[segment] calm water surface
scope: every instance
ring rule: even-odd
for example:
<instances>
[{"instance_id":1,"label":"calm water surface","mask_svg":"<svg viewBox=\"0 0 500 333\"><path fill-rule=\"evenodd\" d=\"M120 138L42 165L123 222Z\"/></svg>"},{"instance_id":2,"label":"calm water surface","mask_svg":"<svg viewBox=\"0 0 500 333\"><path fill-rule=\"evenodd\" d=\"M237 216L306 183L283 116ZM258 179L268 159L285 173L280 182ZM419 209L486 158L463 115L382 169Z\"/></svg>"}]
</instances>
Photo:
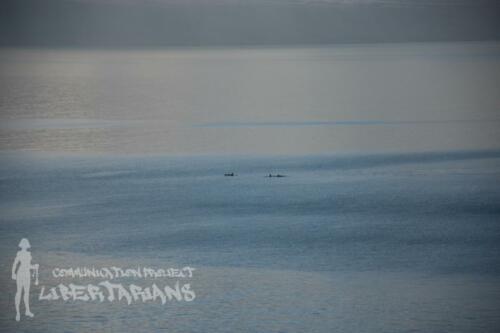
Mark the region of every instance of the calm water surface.
<instances>
[{"instance_id":1,"label":"calm water surface","mask_svg":"<svg viewBox=\"0 0 500 333\"><path fill-rule=\"evenodd\" d=\"M0 281L3 289L0 298L0 329L6 332L269 332L495 332L500 329L500 154L498 125L500 50L498 43L424 44L306 48L125 51L31 50L0 50ZM187 265L197 268L190 282L198 297L192 302L151 303L38 301L39 288L64 283L99 283L98 279L63 280L52 277L53 267L182 267ZM32 286L31 302L35 318L14 322L14 285L10 272L20 238L28 237L32 245L33 261L40 264L40 286ZM269 173L287 175L283 178L266 178ZM225 172L235 172L237 177L223 177Z\"/></svg>"},{"instance_id":2,"label":"calm water surface","mask_svg":"<svg viewBox=\"0 0 500 333\"><path fill-rule=\"evenodd\" d=\"M1 171L1 281L8 291L2 299L1 326L8 332L20 327L29 332L93 331L104 327L117 331L146 331L197 332L213 331L232 332L332 332L415 331L494 332L500 326L500 264L499 188L500 152L388 155L384 156L321 156L280 158L64 157L3 156ZM25 235L32 241L34 261L41 264L41 285L54 286L62 281L51 276L53 267L108 266L196 267L197 271L191 283L198 296L193 302L146 303L142 304L39 301L32 295L32 306L37 316L18 325L14 320L13 295L15 288L9 274L18 242ZM268 172L285 173L286 178L265 178ZM223 177L226 170L237 171L238 177ZM38 295L40 287L34 287L33 295Z\"/></svg>"}]
</instances>

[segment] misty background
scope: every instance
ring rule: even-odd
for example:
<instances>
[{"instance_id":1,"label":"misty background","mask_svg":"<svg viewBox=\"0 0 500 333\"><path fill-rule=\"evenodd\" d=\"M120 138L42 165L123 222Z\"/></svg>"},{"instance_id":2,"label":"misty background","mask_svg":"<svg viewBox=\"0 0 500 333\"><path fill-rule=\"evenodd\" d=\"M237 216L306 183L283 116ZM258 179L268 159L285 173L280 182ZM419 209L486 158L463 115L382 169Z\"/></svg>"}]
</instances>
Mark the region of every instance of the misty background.
<instances>
[{"instance_id":1,"label":"misty background","mask_svg":"<svg viewBox=\"0 0 500 333\"><path fill-rule=\"evenodd\" d=\"M4 150L122 153L253 154L301 154L343 152L430 151L498 149L500 53L499 2L490 0L354 0L350 1L236 0L100 0L7 0L0 3L0 147Z\"/></svg>"},{"instance_id":2,"label":"misty background","mask_svg":"<svg viewBox=\"0 0 500 333\"><path fill-rule=\"evenodd\" d=\"M500 4L494 0L321 0L186 0L149 0L143 1L121 0L5 0L0 5L0 45L9 46L139 47L230 45L286 45L309 44L396 42L498 40L500 36Z\"/></svg>"}]
</instances>

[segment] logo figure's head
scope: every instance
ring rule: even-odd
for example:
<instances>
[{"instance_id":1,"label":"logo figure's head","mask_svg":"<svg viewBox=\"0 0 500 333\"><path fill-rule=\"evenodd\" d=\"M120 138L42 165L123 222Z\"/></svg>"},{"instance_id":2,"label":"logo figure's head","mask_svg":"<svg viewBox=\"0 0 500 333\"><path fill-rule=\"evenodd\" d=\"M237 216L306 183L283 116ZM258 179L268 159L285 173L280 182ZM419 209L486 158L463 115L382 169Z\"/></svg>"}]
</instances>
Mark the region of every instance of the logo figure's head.
<instances>
[{"instance_id":1,"label":"logo figure's head","mask_svg":"<svg viewBox=\"0 0 500 333\"><path fill-rule=\"evenodd\" d=\"M23 250L27 250L28 249L31 247L28 239L26 238L22 238L18 246Z\"/></svg>"}]
</instances>

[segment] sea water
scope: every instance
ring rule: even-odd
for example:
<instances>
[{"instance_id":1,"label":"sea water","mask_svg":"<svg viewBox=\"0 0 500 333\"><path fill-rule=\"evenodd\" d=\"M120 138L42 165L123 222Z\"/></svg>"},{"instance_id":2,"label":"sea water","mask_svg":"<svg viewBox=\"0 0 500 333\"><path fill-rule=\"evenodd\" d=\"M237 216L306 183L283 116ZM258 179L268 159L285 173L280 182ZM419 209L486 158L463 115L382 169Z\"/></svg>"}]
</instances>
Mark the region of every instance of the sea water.
<instances>
[{"instance_id":1,"label":"sea water","mask_svg":"<svg viewBox=\"0 0 500 333\"><path fill-rule=\"evenodd\" d=\"M500 323L500 265L499 186L500 154L497 150L473 153L419 154L371 156L323 156L271 158L185 157L49 157L3 156L2 168L1 281L5 291L2 300L1 326L9 331L20 327L30 332L92 331L107 327L119 331L235 332L327 332L418 331L493 332ZM32 308L37 317L18 323L14 321L14 281L9 279L18 241L28 236L32 244L33 262L40 264L41 285L56 286L63 280L53 277L53 267L192 267L196 269L190 282L197 295L193 302L140 302L129 305L125 302L39 301L40 286L32 286ZM283 178L266 178L268 172L285 174ZM91 279L72 279L68 282L87 284ZM223 177L226 170L235 171L236 177Z\"/></svg>"},{"instance_id":2,"label":"sea water","mask_svg":"<svg viewBox=\"0 0 500 333\"><path fill-rule=\"evenodd\" d=\"M1 50L0 200L0 326L2 331L55 332L408 332L496 332L500 326L500 153L498 143L498 84L500 49L496 43L341 46L317 48L127 50ZM113 267L133 270L194 267L193 278L163 277L118 280L125 285L172 287L188 283L197 296L194 300L147 301L45 300L52 287L60 295L62 285L99 285L103 278L60 278L60 269L101 269ZM19 242L24 236L30 240L33 263L40 264L38 286L31 280L31 310L36 316L15 321L14 298L16 283L10 277Z\"/></svg>"}]
</instances>

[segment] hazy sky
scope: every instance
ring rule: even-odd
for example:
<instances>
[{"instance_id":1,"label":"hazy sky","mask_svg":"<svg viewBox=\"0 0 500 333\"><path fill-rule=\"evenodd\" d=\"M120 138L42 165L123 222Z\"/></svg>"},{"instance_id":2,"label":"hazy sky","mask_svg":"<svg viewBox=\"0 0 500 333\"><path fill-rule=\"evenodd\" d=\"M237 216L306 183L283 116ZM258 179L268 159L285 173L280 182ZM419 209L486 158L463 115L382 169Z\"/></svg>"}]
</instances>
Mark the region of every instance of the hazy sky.
<instances>
[{"instance_id":1,"label":"hazy sky","mask_svg":"<svg viewBox=\"0 0 500 333\"><path fill-rule=\"evenodd\" d=\"M1 2L0 19L0 45L9 46L145 47L156 47L176 45L195 46L201 45L314 44L373 42L456 40L499 40L500 4L494 0L177 0L7 0Z\"/></svg>"}]
</instances>

